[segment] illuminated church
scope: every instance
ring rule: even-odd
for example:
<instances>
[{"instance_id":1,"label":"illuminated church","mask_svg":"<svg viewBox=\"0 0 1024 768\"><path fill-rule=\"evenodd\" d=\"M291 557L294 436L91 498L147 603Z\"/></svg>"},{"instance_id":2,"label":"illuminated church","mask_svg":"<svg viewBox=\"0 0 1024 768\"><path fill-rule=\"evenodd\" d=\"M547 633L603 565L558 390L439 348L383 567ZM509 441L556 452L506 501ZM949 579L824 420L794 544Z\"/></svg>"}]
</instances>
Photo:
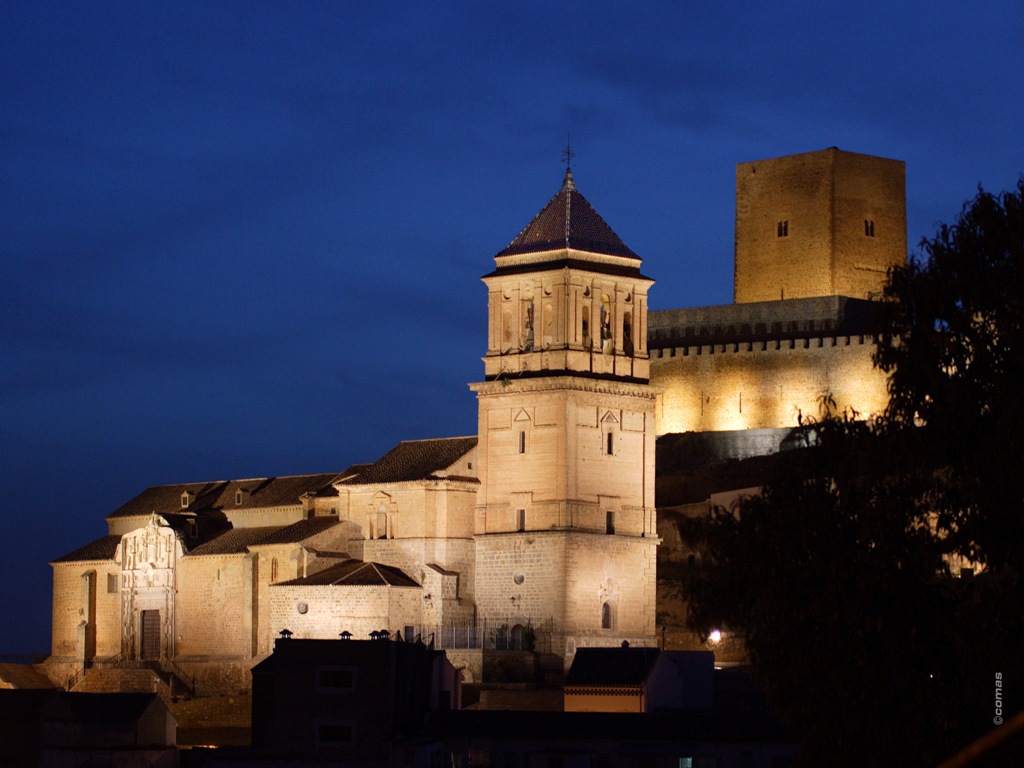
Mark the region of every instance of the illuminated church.
<instances>
[{"instance_id":1,"label":"illuminated church","mask_svg":"<svg viewBox=\"0 0 1024 768\"><path fill-rule=\"evenodd\" d=\"M578 647L658 644L658 560L673 556L656 510L656 462L681 433L709 435L727 459L775 452L785 434L829 396L839 410L867 416L885 407L885 379L871 366L870 303L882 290L887 268L906 259L904 163L832 149L738 165L734 304L650 312L641 260L588 203L567 169L561 188L512 242L494 257L494 268L482 278L488 291L487 344L482 381L470 385L478 400L478 430L473 436L402 442L376 461L328 474L190 483L148 488L107 516L107 535L54 560L52 654L45 667L55 681L73 688L116 677L119 670L148 667L164 681L204 694L247 691L251 666L265 658L283 631L301 639L391 635L434 642L471 681L480 680L490 650L521 649L567 664ZM657 507L685 502L658 493Z\"/></svg>"}]
</instances>

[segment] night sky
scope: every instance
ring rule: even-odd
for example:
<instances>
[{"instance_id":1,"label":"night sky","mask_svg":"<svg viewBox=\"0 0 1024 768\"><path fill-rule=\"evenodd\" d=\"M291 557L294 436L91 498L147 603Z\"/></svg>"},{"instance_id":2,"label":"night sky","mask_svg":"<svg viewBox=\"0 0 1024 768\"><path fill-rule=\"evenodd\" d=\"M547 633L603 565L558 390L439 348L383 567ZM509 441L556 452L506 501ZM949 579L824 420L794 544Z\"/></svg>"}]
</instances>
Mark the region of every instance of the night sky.
<instances>
[{"instance_id":1,"label":"night sky","mask_svg":"<svg viewBox=\"0 0 1024 768\"><path fill-rule=\"evenodd\" d=\"M565 136L571 130L577 187L644 262L654 309L731 302L735 165L740 162L832 147L906 160L910 244L953 218L980 183L993 192L1011 187L1024 169L1024 23L1021 2L862 2L613 3L11 2L0 4L0 435L1 439L0 652L49 651L50 560L105 534L104 516L151 484L337 471L357 461L372 461L400 440L476 433L476 403L466 384L482 377L487 297L479 277L494 268L492 259L560 187Z\"/></svg>"}]
</instances>

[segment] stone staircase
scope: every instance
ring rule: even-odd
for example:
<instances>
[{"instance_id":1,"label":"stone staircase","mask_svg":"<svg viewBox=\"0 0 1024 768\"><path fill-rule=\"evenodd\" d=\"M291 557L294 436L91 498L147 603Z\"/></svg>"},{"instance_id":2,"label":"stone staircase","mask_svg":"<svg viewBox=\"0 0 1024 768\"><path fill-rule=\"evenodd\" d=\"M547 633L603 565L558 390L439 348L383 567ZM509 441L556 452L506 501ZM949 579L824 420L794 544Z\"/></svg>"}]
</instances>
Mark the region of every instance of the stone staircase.
<instances>
[{"instance_id":1,"label":"stone staircase","mask_svg":"<svg viewBox=\"0 0 1024 768\"><path fill-rule=\"evenodd\" d=\"M147 666L127 668L123 667L92 667L87 669L71 690L79 692L155 692L166 700L193 696L194 692L191 686L172 671L164 670Z\"/></svg>"}]
</instances>

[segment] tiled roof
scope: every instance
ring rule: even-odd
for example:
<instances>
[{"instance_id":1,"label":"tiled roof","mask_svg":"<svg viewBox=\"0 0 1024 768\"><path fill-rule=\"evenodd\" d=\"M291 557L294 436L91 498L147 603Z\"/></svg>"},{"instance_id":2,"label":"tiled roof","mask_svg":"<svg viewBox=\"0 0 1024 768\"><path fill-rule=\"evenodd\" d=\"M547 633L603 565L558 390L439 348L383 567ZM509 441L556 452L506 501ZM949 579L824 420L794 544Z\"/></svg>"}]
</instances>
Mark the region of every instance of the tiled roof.
<instances>
[{"instance_id":1,"label":"tiled roof","mask_svg":"<svg viewBox=\"0 0 1024 768\"><path fill-rule=\"evenodd\" d=\"M661 652L655 648L633 647L617 648L581 648L577 651L565 681L566 687L577 686L639 686L647 677Z\"/></svg>"},{"instance_id":2,"label":"tiled roof","mask_svg":"<svg viewBox=\"0 0 1024 768\"><path fill-rule=\"evenodd\" d=\"M151 513L166 514L182 511L181 498L186 491L196 496L187 510L198 512L210 510L258 508L298 505L303 494L316 494L327 486L339 475L335 473L192 483L156 486L147 489L110 514L110 518L146 515ZM242 504L236 504L236 493L240 489L243 493Z\"/></svg>"},{"instance_id":3,"label":"tiled roof","mask_svg":"<svg viewBox=\"0 0 1024 768\"><path fill-rule=\"evenodd\" d=\"M219 554L232 554L246 552L250 546L298 543L339 523L336 517L319 517L299 521L287 526L249 527L231 529L191 550L188 554L199 556Z\"/></svg>"},{"instance_id":4,"label":"tiled roof","mask_svg":"<svg viewBox=\"0 0 1024 768\"><path fill-rule=\"evenodd\" d=\"M302 542L306 539L338 524L339 520L335 517L316 517L303 520L282 528L278 529L253 544L261 545L282 544Z\"/></svg>"},{"instance_id":5,"label":"tiled roof","mask_svg":"<svg viewBox=\"0 0 1024 768\"><path fill-rule=\"evenodd\" d=\"M343 484L374 484L434 479L443 478L438 473L450 466L476 446L477 437L467 437L431 439L402 442L374 463L366 467L359 473L342 481ZM456 478L470 481L475 478Z\"/></svg>"},{"instance_id":6,"label":"tiled roof","mask_svg":"<svg viewBox=\"0 0 1024 768\"><path fill-rule=\"evenodd\" d=\"M51 689L55 686L46 676L29 664L11 663L0 663L0 679L14 689Z\"/></svg>"},{"instance_id":7,"label":"tiled roof","mask_svg":"<svg viewBox=\"0 0 1024 768\"><path fill-rule=\"evenodd\" d=\"M249 546L259 543L263 539L276 533L281 530L281 526L271 527L251 527L230 529L218 536L192 549L188 554L194 556L246 553Z\"/></svg>"},{"instance_id":8,"label":"tiled roof","mask_svg":"<svg viewBox=\"0 0 1024 768\"><path fill-rule=\"evenodd\" d=\"M54 559L51 563L109 560L113 560L117 547L121 540L121 535L107 535L71 552Z\"/></svg>"},{"instance_id":9,"label":"tiled roof","mask_svg":"<svg viewBox=\"0 0 1024 768\"><path fill-rule=\"evenodd\" d=\"M572 176L571 170L567 170L561 189L507 247L499 253L497 257L570 248L595 253L639 259L623 242L576 188Z\"/></svg>"},{"instance_id":10,"label":"tiled roof","mask_svg":"<svg viewBox=\"0 0 1024 768\"><path fill-rule=\"evenodd\" d=\"M419 587L417 583L398 568L377 563L354 560L350 560L327 568L314 574L279 583L274 586L325 585L350 586L382 586Z\"/></svg>"}]
</instances>

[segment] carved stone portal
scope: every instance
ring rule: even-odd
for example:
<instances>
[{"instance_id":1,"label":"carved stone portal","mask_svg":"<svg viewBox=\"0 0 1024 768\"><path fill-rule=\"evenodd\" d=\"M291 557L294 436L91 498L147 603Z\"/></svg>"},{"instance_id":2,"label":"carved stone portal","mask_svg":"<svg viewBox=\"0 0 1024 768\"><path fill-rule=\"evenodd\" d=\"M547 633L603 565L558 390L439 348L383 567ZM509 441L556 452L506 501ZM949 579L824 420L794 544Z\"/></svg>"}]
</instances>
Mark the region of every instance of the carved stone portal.
<instances>
[{"instance_id":1,"label":"carved stone portal","mask_svg":"<svg viewBox=\"0 0 1024 768\"><path fill-rule=\"evenodd\" d=\"M176 565L183 552L178 535L162 518L154 513L145 527L126 533L122 538L115 555L121 570L121 645L122 657L128 659L155 659L174 657L174 619L175 571Z\"/></svg>"}]
</instances>

